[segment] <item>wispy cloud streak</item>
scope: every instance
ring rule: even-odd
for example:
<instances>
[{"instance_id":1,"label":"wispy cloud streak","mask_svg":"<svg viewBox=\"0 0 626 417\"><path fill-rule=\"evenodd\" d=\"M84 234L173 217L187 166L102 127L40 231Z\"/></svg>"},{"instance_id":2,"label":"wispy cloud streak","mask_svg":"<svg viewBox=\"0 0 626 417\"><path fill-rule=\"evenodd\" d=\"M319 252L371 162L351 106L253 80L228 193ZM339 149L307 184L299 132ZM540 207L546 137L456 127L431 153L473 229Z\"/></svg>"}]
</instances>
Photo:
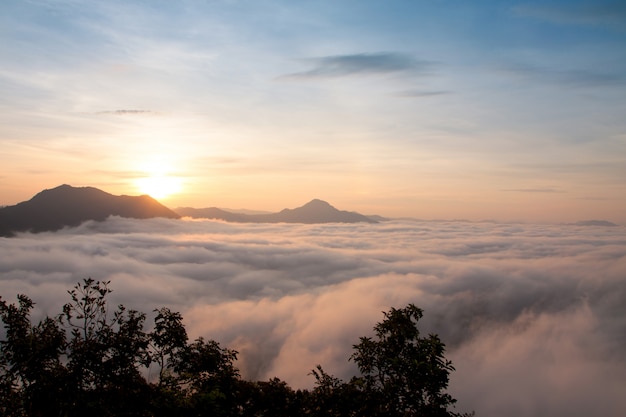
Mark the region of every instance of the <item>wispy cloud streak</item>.
<instances>
[{"instance_id":1,"label":"wispy cloud streak","mask_svg":"<svg viewBox=\"0 0 626 417\"><path fill-rule=\"evenodd\" d=\"M562 193L565 191L553 188L519 188L517 189L504 189L501 191L512 192L516 192L535 193Z\"/></svg>"},{"instance_id":2,"label":"wispy cloud streak","mask_svg":"<svg viewBox=\"0 0 626 417\"><path fill-rule=\"evenodd\" d=\"M158 115L159 113L151 110L133 109L119 109L117 110L110 110L97 112L97 114L106 115L126 116L141 115Z\"/></svg>"},{"instance_id":3,"label":"wispy cloud streak","mask_svg":"<svg viewBox=\"0 0 626 417\"><path fill-rule=\"evenodd\" d=\"M399 97L414 98L424 98L444 95L451 94L451 91L439 90L405 90L407 91L402 91L395 94L395 96Z\"/></svg>"},{"instance_id":4,"label":"wispy cloud streak","mask_svg":"<svg viewBox=\"0 0 626 417\"><path fill-rule=\"evenodd\" d=\"M329 56L307 59L306 61L313 63L313 67L306 71L289 74L282 78L299 79L308 79L331 78L358 75L371 75L410 72L424 72L432 68L433 62L427 61L417 60L406 54L390 52L382 52L378 53L369 53Z\"/></svg>"},{"instance_id":5,"label":"wispy cloud streak","mask_svg":"<svg viewBox=\"0 0 626 417\"><path fill-rule=\"evenodd\" d=\"M620 1L598 1L579 4L568 4L561 6L525 5L520 5L513 8L514 13L520 16L532 18L562 24L587 25L604 25L615 28L626 29L626 5Z\"/></svg>"},{"instance_id":6,"label":"wispy cloud streak","mask_svg":"<svg viewBox=\"0 0 626 417\"><path fill-rule=\"evenodd\" d=\"M593 70L581 69L559 69L559 70L528 65L513 64L501 68L504 72L523 79L564 86L569 87L599 87L622 86L626 85L626 77L623 73L613 72L605 72Z\"/></svg>"}]
</instances>

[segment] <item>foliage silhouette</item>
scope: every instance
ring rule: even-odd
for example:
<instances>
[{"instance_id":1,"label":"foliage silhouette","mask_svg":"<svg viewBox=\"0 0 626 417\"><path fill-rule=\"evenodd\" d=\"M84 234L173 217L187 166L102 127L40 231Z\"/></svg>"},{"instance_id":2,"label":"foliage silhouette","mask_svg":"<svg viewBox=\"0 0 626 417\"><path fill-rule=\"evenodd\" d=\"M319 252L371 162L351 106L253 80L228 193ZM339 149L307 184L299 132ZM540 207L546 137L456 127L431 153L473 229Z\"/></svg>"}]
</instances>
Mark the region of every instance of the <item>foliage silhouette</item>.
<instances>
[{"instance_id":1,"label":"foliage silhouette","mask_svg":"<svg viewBox=\"0 0 626 417\"><path fill-rule=\"evenodd\" d=\"M454 370L451 362L444 357L445 347L437 335L431 334L426 337L421 337L417 324L423 315L423 310L411 304L401 309L392 308L389 312L384 313L385 319L374 327L376 338L362 337L359 344L353 346L355 350L351 358L357 365L362 375L363 389L368 393L367 398L375 401L372 405L375 411L374 415L397 416L449 416L447 409L456 402L450 395L444 392L448 385L450 372Z\"/></svg>"},{"instance_id":2,"label":"foliage silhouette","mask_svg":"<svg viewBox=\"0 0 626 417\"><path fill-rule=\"evenodd\" d=\"M53 318L47 317L33 326L30 315L35 303L25 295L18 295L16 304L10 304L0 298L0 318L4 325L4 337L0 342L0 415L9 417L38 416L184 416L337 416L459 416L448 409L456 402L445 390L453 367L444 356L445 346L436 335L421 336L417 326L423 311L411 304L401 309L392 308L374 328L375 337L362 337L350 359L356 363L361 374L345 382L327 373L318 365L311 373L316 380L313 390L294 390L278 378L255 382L242 379L235 365L238 352L220 346L218 342L201 338L190 342L180 314L165 308L155 310L154 324L149 332L145 330L146 314L119 305L113 312L108 307L109 282L101 282L88 278L68 292L71 301L64 305L62 313Z\"/></svg>"}]
</instances>

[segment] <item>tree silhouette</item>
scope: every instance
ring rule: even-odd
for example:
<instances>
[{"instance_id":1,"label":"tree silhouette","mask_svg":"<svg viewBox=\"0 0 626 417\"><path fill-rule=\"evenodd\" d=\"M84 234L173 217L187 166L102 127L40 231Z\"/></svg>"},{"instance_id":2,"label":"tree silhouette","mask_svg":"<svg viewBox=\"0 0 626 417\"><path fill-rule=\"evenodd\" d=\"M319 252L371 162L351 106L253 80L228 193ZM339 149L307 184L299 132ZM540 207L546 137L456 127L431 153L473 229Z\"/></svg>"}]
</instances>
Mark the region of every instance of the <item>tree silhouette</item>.
<instances>
[{"instance_id":1,"label":"tree silhouette","mask_svg":"<svg viewBox=\"0 0 626 417\"><path fill-rule=\"evenodd\" d=\"M384 313L385 319L374 327L375 337L361 337L359 343L354 346L355 351L351 358L357 365L362 375L362 385L366 395L368 409L375 412L369 415L400 416L450 416L448 409L457 401L444 391L448 385L450 372L454 370L451 362L444 357L445 347L437 335L431 334L425 337L421 336L417 324L423 315L423 311L414 305L410 304L402 309L391 308L389 312Z\"/></svg>"},{"instance_id":2,"label":"tree silhouette","mask_svg":"<svg viewBox=\"0 0 626 417\"><path fill-rule=\"evenodd\" d=\"M47 318L32 327L30 321L30 312L34 305L31 299L24 295L18 295L18 305L8 304L0 298L0 317L5 327L5 339L0 342L0 414L8 416L15 415L41 415L45 410L56 411L54 398L62 397L62 384L58 383L66 378L66 371L61 362L60 357L65 345L65 333L54 319Z\"/></svg>"},{"instance_id":3,"label":"tree silhouette","mask_svg":"<svg viewBox=\"0 0 626 417\"><path fill-rule=\"evenodd\" d=\"M0 317L5 327L0 344L0 415L9 417L62 416L133 416L137 417L220 416L236 417L301 415L313 417L374 416L459 416L448 409L456 402L446 391L452 364L444 358L445 346L436 335L421 336L417 326L423 311L412 304L402 309L392 308L374 328L375 337L361 337L350 359L357 364L360 374L345 382L327 373L319 365L311 373L316 380L313 390L294 390L278 378L257 382L243 380L235 366L238 352L220 346L218 342L200 337L190 343L180 314L166 308L156 309L152 331L145 331L146 314L120 306L111 311L108 306L109 283L88 278L68 292L71 301L64 305L62 313L53 318L48 317L33 326L30 315L35 303L25 295L18 295L16 304L10 304L0 298ZM155 367L159 370L157 380L150 380L149 376Z\"/></svg>"}]
</instances>

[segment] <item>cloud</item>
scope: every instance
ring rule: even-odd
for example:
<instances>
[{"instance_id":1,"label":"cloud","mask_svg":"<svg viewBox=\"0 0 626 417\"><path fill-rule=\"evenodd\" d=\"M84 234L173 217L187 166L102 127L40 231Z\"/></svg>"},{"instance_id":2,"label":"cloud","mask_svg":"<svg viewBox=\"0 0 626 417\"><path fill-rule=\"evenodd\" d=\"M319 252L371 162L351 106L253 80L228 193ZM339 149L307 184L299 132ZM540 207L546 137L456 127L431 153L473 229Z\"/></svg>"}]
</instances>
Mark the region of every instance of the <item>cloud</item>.
<instances>
[{"instance_id":1,"label":"cloud","mask_svg":"<svg viewBox=\"0 0 626 417\"><path fill-rule=\"evenodd\" d=\"M427 90L406 90L408 91L403 91L396 93L396 97L418 98L438 96L442 95L446 95L451 93L450 91L438 90L429 91Z\"/></svg>"},{"instance_id":2,"label":"cloud","mask_svg":"<svg viewBox=\"0 0 626 417\"><path fill-rule=\"evenodd\" d=\"M149 110L133 109L120 109L116 110L101 111L96 114L111 115L123 116L134 115L156 115L160 113L153 111Z\"/></svg>"},{"instance_id":3,"label":"cloud","mask_svg":"<svg viewBox=\"0 0 626 417\"><path fill-rule=\"evenodd\" d=\"M431 68L433 64L433 62L417 60L407 54L388 52L381 52L379 53L369 53L329 56L307 59L308 62L312 62L313 67L306 71L289 74L281 78L296 79L309 79L332 78L356 75L373 75L408 72L423 72Z\"/></svg>"},{"instance_id":4,"label":"cloud","mask_svg":"<svg viewBox=\"0 0 626 417\"><path fill-rule=\"evenodd\" d=\"M213 221L156 219L143 221L113 218L103 222L88 222L77 228L0 240L0 292L5 300L21 292L29 295L37 304L37 314L56 314L67 300L67 289L87 276L112 282L111 306L121 304L147 312L164 305L182 313L191 337L204 336L240 351L239 365L245 378L262 379L278 376L295 387L310 387L314 380L308 373L319 363L329 372L346 379L355 373L354 364L347 360L359 337L371 334L373 326L391 306L401 307L411 302L425 309L421 331L439 333L457 370L452 374L451 392L459 401L459 411L474 410L481 416L514 416L589 415L593 409L604 415L623 415L626 411L626 401L621 394L626 386L626 244L623 227L580 227L572 225L540 225L429 221L394 221L375 224L317 225L235 224Z\"/></svg>"},{"instance_id":5,"label":"cloud","mask_svg":"<svg viewBox=\"0 0 626 417\"><path fill-rule=\"evenodd\" d=\"M516 192L535 193L563 193L564 191L553 188L521 188L519 189L504 189L501 191L512 192Z\"/></svg>"},{"instance_id":6,"label":"cloud","mask_svg":"<svg viewBox=\"0 0 626 417\"><path fill-rule=\"evenodd\" d=\"M528 65L518 64L511 64L502 68L504 72L522 79L528 79L551 84L561 85L567 87L607 87L626 84L626 77L623 73L611 72L603 72L594 70L576 69L559 70Z\"/></svg>"},{"instance_id":7,"label":"cloud","mask_svg":"<svg viewBox=\"0 0 626 417\"><path fill-rule=\"evenodd\" d=\"M570 312L553 314L522 314L508 327L486 332L461 348L457 353L457 378L452 385L457 386L469 397L490 398L482 403L482 412L486 415L622 415L624 402L618 399L618 392L624 389L624 382L617 374L625 371L623 361L605 351L604 340L596 344L589 342L598 336L596 326L602 325L588 305L584 304ZM472 384L477 380L482 380L484 384ZM534 398L530 403L527 398Z\"/></svg>"},{"instance_id":8,"label":"cloud","mask_svg":"<svg viewBox=\"0 0 626 417\"><path fill-rule=\"evenodd\" d=\"M520 5L513 8L513 12L519 16L532 18L560 24L587 25L601 25L622 30L626 28L626 5L620 1L610 1L608 2L588 2L584 4L575 5L571 4L562 7L554 6Z\"/></svg>"}]
</instances>

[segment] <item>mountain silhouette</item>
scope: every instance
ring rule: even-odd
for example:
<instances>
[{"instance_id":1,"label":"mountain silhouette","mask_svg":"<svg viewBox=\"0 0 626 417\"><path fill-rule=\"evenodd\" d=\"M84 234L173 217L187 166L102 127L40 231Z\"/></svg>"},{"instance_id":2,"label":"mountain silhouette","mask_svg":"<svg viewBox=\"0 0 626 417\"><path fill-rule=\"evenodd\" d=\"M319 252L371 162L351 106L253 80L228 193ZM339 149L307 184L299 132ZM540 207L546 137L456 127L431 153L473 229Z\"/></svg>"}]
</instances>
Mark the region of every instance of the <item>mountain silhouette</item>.
<instances>
[{"instance_id":1,"label":"mountain silhouette","mask_svg":"<svg viewBox=\"0 0 626 417\"><path fill-rule=\"evenodd\" d=\"M579 221L574 223L570 223L570 225L581 226L597 226L614 227L618 226L618 225L609 221L603 220L587 220L583 221Z\"/></svg>"},{"instance_id":2,"label":"mountain silhouette","mask_svg":"<svg viewBox=\"0 0 626 417\"><path fill-rule=\"evenodd\" d=\"M77 226L83 222L89 220L101 221L112 215L117 216L142 219L156 217L179 218L180 216L148 195L136 196L116 196L92 187L73 187L69 185L62 185L58 187L40 192L30 200L11 206L0 208L0 236L12 236L16 232L25 231L38 232L58 230L67 226Z\"/></svg>"},{"instance_id":3,"label":"mountain silhouette","mask_svg":"<svg viewBox=\"0 0 626 417\"><path fill-rule=\"evenodd\" d=\"M175 211L182 216L197 218L203 218L218 219L233 222L281 223L306 223L310 224L319 223L353 223L362 222L375 223L378 221L358 213L339 210L324 201L318 199L314 199L303 206L293 209L284 209L278 213L260 214L253 214L235 213L214 207L197 209L186 207L176 208Z\"/></svg>"}]
</instances>

